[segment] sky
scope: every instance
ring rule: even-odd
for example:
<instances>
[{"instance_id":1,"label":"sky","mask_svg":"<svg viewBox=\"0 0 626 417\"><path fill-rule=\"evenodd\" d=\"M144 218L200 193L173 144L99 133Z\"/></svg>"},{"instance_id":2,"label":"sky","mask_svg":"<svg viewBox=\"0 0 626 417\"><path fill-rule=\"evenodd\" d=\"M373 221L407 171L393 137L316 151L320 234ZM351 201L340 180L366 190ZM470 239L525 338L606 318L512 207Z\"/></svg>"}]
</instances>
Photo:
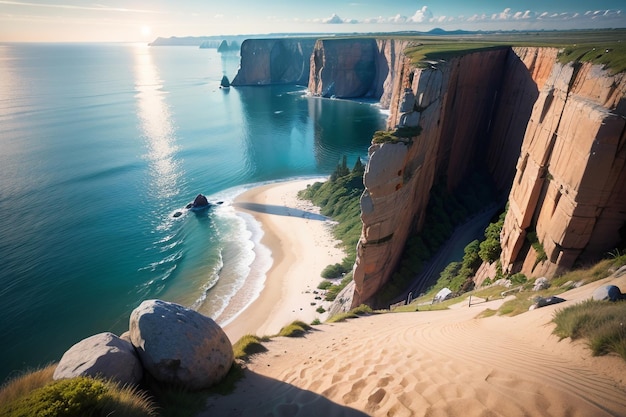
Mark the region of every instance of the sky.
<instances>
[{"instance_id":1,"label":"sky","mask_svg":"<svg viewBox=\"0 0 626 417\"><path fill-rule=\"evenodd\" d=\"M0 0L0 42L148 42L157 37L284 33L347 33L412 31L427 31L433 28L475 30L536 30L606 28L626 28L626 2L622 0L509 0L504 2L489 0L440 0L434 1L382 0L261 0L99 0Z\"/></svg>"}]
</instances>

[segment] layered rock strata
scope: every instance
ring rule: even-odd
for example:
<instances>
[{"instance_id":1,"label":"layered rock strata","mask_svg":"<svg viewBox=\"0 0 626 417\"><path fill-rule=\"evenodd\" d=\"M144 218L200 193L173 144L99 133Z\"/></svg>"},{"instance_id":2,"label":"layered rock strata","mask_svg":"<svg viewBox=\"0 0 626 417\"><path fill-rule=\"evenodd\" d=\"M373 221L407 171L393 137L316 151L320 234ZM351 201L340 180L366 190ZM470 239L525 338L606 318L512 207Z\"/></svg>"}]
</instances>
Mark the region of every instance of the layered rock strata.
<instances>
[{"instance_id":1,"label":"layered rock strata","mask_svg":"<svg viewBox=\"0 0 626 417\"><path fill-rule=\"evenodd\" d=\"M308 88L310 93L317 96L343 98L372 98L381 101L383 108L388 105L392 85L398 66L403 61L398 59L408 42L395 40L378 40L371 37L361 39L321 39L316 42L311 58L309 82Z\"/></svg>"},{"instance_id":2,"label":"layered rock strata","mask_svg":"<svg viewBox=\"0 0 626 417\"><path fill-rule=\"evenodd\" d=\"M603 253L612 249L622 240L626 218L626 120L626 106L624 97L626 92L626 78L623 73L613 76L598 66L590 64L561 64L554 61L548 77L543 84L529 120L517 166L517 174L509 196L509 208L501 235L502 249L501 262L505 270L514 272L519 271L535 276L541 274L552 275L573 266L578 261L591 261ZM526 237L530 231L536 232L537 238L548 260L538 265L538 254L530 247Z\"/></svg>"},{"instance_id":3,"label":"layered rock strata","mask_svg":"<svg viewBox=\"0 0 626 417\"><path fill-rule=\"evenodd\" d=\"M254 85L287 84L308 85L310 59L316 39L312 38L282 38L280 39L249 39L244 41L241 46L241 64L238 72L231 85L235 86Z\"/></svg>"},{"instance_id":4,"label":"layered rock strata","mask_svg":"<svg viewBox=\"0 0 626 417\"><path fill-rule=\"evenodd\" d=\"M342 98L368 98L379 100L381 107L389 110L388 129L419 126L423 133L410 139L371 145L364 180L366 190L361 200L363 228L354 269L355 288L351 306L370 301L397 268L407 237L422 228L431 187L436 179L444 178L451 192L480 165L486 167L501 194L509 197L510 206L502 233L502 264L506 271L521 271L533 276L551 275L581 260L589 260L610 249L625 237L626 195L624 120L626 110L624 74L611 75L594 65L563 65L557 62L558 50L554 48L520 47L488 49L443 61L421 63L418 68L402 53L411 43L405 40L377 39L321 39L316 42L309 59L308 88L312 95ZM271 53L275 40L263 40L242 47L241 79L250 84L268 84L283 78L272 75L271 67L281 53ZM532 231L536 231L538 242L543 245L547 259L544 263L525 237Z\"/></svg>"},{"instance_id":5,"label":"layered rock strata","mask_svg":"<svg viewBox=\"0 0 626 417\"><path fill-rule=\"evenodd\" d=\"M400 61L391 95L388 128L420 126L423 132L409 141L372 145L364 179L366 190L361 200L363 228L354 269L355 289L352 306L375 303L373 297L386 283L397 268L407 237L422 228L431 186L436 178L445 178L451 191L481 163L487 167L499 190L510 195L510 208L502 234L502 263L510 272L521 270L533 276L554 274L561 268L570 268L576 260L596 257L623 239L619 232L626 219L626 177L624 173L624 75L611 76L594 65L564 66L557 62L558 50L553 48L502 48L474 53L443 62L433 62L426 68L416 68L405 58ZM535 229L549 260L533 273L538 258L525 239L527 232Z\"/></svg>"}]
</instances>

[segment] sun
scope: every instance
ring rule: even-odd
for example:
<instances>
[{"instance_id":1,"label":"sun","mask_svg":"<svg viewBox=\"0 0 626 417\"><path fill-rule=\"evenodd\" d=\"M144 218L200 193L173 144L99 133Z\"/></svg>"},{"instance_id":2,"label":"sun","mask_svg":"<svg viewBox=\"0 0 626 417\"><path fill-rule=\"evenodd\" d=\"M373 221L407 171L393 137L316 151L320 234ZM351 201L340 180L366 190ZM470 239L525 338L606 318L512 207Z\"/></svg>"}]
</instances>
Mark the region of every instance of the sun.
<instances>
[{"instance_id":1,"label":"sun","mask_svg":"<svg viewBox=\"0 0 626 417\"><path fill-rule=\"evenodd\" d=\"M141 26L141 32L142 36L146 37L151 35L152 32L150 27L146 25L142 25L144 26Z\"/></svg>"}]
</instances>

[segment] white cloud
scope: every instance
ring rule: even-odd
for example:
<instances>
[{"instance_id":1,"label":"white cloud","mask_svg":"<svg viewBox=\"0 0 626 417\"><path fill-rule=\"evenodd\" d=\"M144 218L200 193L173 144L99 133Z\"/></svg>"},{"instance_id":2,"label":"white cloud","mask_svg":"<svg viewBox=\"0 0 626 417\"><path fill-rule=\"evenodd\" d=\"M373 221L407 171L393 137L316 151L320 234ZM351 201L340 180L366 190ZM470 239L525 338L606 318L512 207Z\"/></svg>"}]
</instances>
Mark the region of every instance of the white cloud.
<instances>
[{"instance_id":1,"label":"white cloud","mask_svg":"<svg viewBox=\"0 0 626 417\"><path fill-rule=\"evenodd\" d=\"M404 23L408 21L409 19L405 16L403 16L399 14L397 14L397 15L391 18L390 17L390 22L397 23Z\"/></svg>"},{"instance_id":2,"label":"white cloud","mask_svg":"<svg viewBox=\"0 0 626 417\"><path fill-rule=\"evenodd\" d=\"M330 18L324 19L323 22L329 24L341 24L345 21L336 14L333 14Z\"/></svg>"},{"instance_id":3,"label":"white cloud","mask_svg":"<svg viewBox=\"0 0 626 417\"><path fill-rule=\"evenodd\" d=\"M513 19L518 20L530 19L533 15L533 13L529 10L524 11L526 12L519 11L513 14Z\"/></svg>"},{"instance_id":4,"label":"white cloud","mask_svg":"<svg viewBox=\"0 0 626 417\"><path fill-rule=\"evenodd\" d=\"M335 14L328 18L311 20L315 22L321 22L329 24L356 24L360 23L372 25L387 25L404 26L408 28L417 23L428 23L448 26L454 23L455 28L469 28L474 27L503 29L530 28L547 28L551 26L557 28L598 27L600 20L605 25L617 25L622 28L626 23L625 18L620 10L591 10L584 13L568 12L551 12L532 10L516 10L507 7L500 12L491 14L477 13L470 15L463 15L453 16L447 15L435 16L427 6L423 6L410 17L399 14L388 17L373 17L360 20L354 19L344 19ZM568 26L563 26L564 22Z\"/></svg>"},{"instance_id":5,"label":"white cloud","mask_svg":"<svg viewBox=\"0 0 626 417\"><path fill-rule=\"evenodd\" d=\"M423 6L423 7L415 12L415 13L409 20L419 23L426 22L430 21L433 17L432 11L428 10L428 6Z\"/></svg>"}]
</instances>

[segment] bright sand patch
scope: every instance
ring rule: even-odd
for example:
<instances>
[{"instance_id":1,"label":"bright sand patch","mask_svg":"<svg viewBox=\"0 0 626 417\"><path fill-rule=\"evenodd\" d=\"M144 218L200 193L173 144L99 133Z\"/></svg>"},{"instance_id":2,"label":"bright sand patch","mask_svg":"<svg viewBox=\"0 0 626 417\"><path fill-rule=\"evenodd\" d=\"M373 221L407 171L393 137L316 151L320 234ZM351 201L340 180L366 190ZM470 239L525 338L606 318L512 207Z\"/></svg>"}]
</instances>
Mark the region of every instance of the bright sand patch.
<instances>
[{"instance_id":1,"label":"bright sand patch","mask_svg":"<svg viewBox=\"0 0 626 417\"><path fill-rule=\"evenodd\" d=\"M237 197L234 204L240 210L250 213L261 223L264 234L262 241L272 252L273 264L267 275L265 286L260 296L242 313L232 322L225 326L225 331L233 343L246 334L255 334L260 336L277 334L283 326L295 320L311 323L315 318L325 321L326 315L318 313L316 309L321 306L327 308L329 303L314 297L322 297L316 287L322 280L320 273L327 265L341 262L345 255L343 251L337 247L338 242L331 235L331 222L319 214L319 209L308 202L297 198L297 193L318 180L308 179L277 183L254 188L245 192Z\"/></svg>"},{"instance_id":2,"label":"bright sand patch","mask_svg":"<svg viewBox=\"0 0 626 417\"><path fill-rule=\"evenodd\" d=\"M350 320L346 323L319 325L303 339L275 338L265 344L269 351L253 357L247 365L246 376L231 395L210 397L204 416L507 416L626 416L626 363L618 356L592 357L583 341L560 340L551 334L554 325L550 323L556 310L588 298L597 286L611 283L626 291L626 275L619 278L609 278L563 293L566 302L530 311L515 317L493 317L478 319L477 315L486 308L496 309L502 301L494 301L467 306L467 301L444 311L384 314Z\"/></svg>"}]
</instances>

